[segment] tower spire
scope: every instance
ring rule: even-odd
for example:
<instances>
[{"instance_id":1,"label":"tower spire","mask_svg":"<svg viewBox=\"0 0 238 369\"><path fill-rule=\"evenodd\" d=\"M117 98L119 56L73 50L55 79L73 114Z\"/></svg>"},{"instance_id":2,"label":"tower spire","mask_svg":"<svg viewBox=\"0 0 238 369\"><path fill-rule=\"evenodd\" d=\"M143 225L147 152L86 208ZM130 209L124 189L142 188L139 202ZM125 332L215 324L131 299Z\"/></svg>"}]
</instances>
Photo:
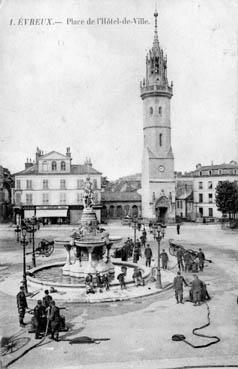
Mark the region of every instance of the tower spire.
<instances>
[{"instance_id":1,"label":"tower spire","mask_svg":"<svg viewBox=\"0 0 238 369\"><path fill-rule=\"evenodd\" d=\"M154 34L153 47L158 47L159 45L158 35L157 26L157 19L158 15L157 8L156 6L154 14L155 20L155 27Z\"/></svg>"}]
</instances>

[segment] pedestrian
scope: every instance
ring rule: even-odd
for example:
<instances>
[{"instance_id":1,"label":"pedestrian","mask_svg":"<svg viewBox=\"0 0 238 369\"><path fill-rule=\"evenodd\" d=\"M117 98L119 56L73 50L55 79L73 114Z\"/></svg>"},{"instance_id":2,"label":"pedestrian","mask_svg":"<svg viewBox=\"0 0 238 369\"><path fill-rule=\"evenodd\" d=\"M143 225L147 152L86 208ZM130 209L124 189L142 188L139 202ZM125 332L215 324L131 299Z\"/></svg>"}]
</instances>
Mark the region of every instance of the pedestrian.
<instances>
[{"instance_id":1,"label":"pedestrian","mask_svg":"<svg viewBox=\"0 0 238 369\"><path fill-rule=\"evenodd\" d=\"M146 266L150 267L151 265L151 261L153 254L149 244L148 243L144 253L146 260Z\"/></svg>"},{"instance_id":2,"label":"pedestrian","mask_svg":"<svg viewBox=\"0 0 238 369\"><path fill-rule=\"evenodd\" d=\"M153 229L152 231L153 225L152 221L149 221L149 232L152 233Z\"/></svg>"},{"instance_id":3,"label":"pedestrian","mask_svg":"<svg viewBox=\"0 0 238 369\"><path fill-rule=\"evenodd\" d=\"M191 289L194 306L202 304L201 303L201 298L202 286L202 282L195 273L194 278L194 280L192 282Z\"/></svg>"},{"instance_id":4,"label":"pedestrian","mask_svg":"<svg viewBox=\"0 0 238 369\"><path fill-rule=\"evenodd\" d=\"M95 292L93 280L93 277L91 273L90 273L88 274L87 275L85 279L86 293L87 294L92 293L94 294Z\"/></svg>"},{"instance_id":5,"label":"pedestrian","mask_svg":"<svg viewBox=\"0 0 238 369\"><path fill-rule=\"evenodd\" d=\"M35 339L41 339L40 334L43 330L44 331L46 324L46 311L43 305L41 300L39 300L38 299L37 304L34 309L34 322L36 330L35 333Z\"/></svg>"},{"instance_id":6,"label":"pedestrian","mask_svg":"<svg viewBox=\"0 0 238 369\"><path fill-rule=\"evenodd\" d=\"M121 260L123 261L127 261L128 259L128 257L127 244L125 243L121 250Z\"/></svg>"},{"instance_id":7,"label":"pedestrian","mask_svg":"<svg viewBox=\"0 0 238 369\"><path fill-rule=\"evenodd\" d=\"M182 271L184 270L183 257L183 252L181 248L179 248L177 252L177 263L179 271L182 269Z\"/></svg>"},{"instance_id":8,"label":"pedestrian","mask_svg":"<svg viewBox=\"0 0 238 369\"><path fill-rule=\"evenodd\" d=\"M45 295L42 300L42 303L46 310L49 306L50 308L50 304L52 300L53 300L51 295L49 295L49 291L47 290L45 290Z\"/></svg>"},{"instance_id":9,"label":"pedestrian","mask_svg":"<svg viewBox=\"0 0 238 369\"><path fill-rule=\"evenodd\" d=\"M177 233L179 236L180 232L180 225L181 227L180 223L177 223Z\"/></svg>"},{"instance_id":10,"label":"pedestrian","mask_svg":"<svg viewBox=\"0 0 238 369\"><path fill-rule=\"evenodd\" d=\"M141 270L137 267L135 267L134 270L132 277L132 278L134 281L137 287L140 286L138 285L144 286L144 281L143 279Z\"/></svg>"},{"instance_id":11,"label":"pedestrian","mask_svg":"<svg viewBox=\"0 0 238 369\"><path fill-rule=\"evenodd\" d=\"M139 261L140 253L140 245L139 241L137 241L134 247L133 254L133 263L137 263Z\"/></svg>"},{"instance_id":12,"label":"pedestrian","mask_svg":"<svg viewBox=\"0 0 238 369\"><path fill-rule=\"evenodd\" d=\"M142 234L141 238L140 236L141 244L145 249L146 239L145 235Z\"/></svg>"},{"instance_id":13,"label":"pedestrian","mask_svg":"<svg viewBox=\"0 0 238 369\"><path fill-rule=\"evenodd\" d=\"M197 256L199 260L198 262L198 266L200 271L203 271L204 267L205 255L202 250L203 249L199 248L199 252L198 252Z\"/></svg>"},{"instance_id":14,"label":"pedestrian","mask_svg":"<svg viewBox=\"0 0 238 369\"><path fill-rule=\"evenodd\" d=\"M104 286L106 291L108 291L110 288L109 276L107 272L106 274L103 274L102 279L103 286Z\"/></svg>"},{"instance_id":15,"label":"pedestrian","mask_svg":"<svg viewBox=\"0 0 238 369\"><path fill-rule=\"evenodd\" d=\"M177 275L174 279L173 283L173 287L175 291L175 296L177 303L182 303L183 305L183 285L188 286L188 285L183 276L181 276L180 270L179 272L178 270Z\"/></svg>"},{"instance_id":16,"label":"pedestrian","mask_svg":"<svg viewBox=\"0 0 238 369\"><path fill-rule=\"evenodd\" d=\"M186 250L183 256L184 260L184 264L185 272L189 272L190 269L192 264L192 255Z\"/></svg>"},{"instance_id":17,"label":"pedestrian","mask_svg":"<svg viewBox=\"0 0 238 369\"><path fill-rule=\"evenodd\" d=\"M54 341L59 341L59 334L61 318L60 316L60 312L59 308L55 305L55 301L52 300L51 303L50 321L51 325L51 339L56 340Z\"/></svg>"},{"instance_id":18,"label":"pedestrian","mask_svg":"<svg viewBox=\"0 0 238 369\"><path fill-rule=\"evenodd\" d=\"M26 325L23 320L24 320L25 313L28 308L28 306L25 293L24 290L24 286L20 286L20 290L17 295L16 297L17 301L17 306L18 310L19 320L20 327L24 327Z\"/></svg>"},{"instance_id":19,"label":"pedestrian","mask_svg":"<svg viewBox=\"0 0 238 369\"><path fill-rule=\"evenodd\" d=\"M117 280L118 279L120 283L121 289L126 289L125 278L125 273L123 272L121 273L117 276Z\"/></svg>"},{"instance_id":20,"label":"pedestrian","mask_svg":"<svg viewBox=\"0 0 238 369\"><path fill-rule=\"evenodd\" d=\"M162 269L166 270L167 269L168 261L169 260L168 255L165 251L165 249L163 249L161 255L160 253L160 257L162 261Z\"/></svg>"},{"instance_id":21,"label":"pedestrian","mask_svg":"<svg viewBox=\"0 0 238 369\"><path fill-rule=\"evenodd\" d=\"M98 272L96 272L96 282L98 289L99 287L99 292L101 293L104 291L102 290L103 284L102 279L100 273Z\"/></svg>"}]
</instances>

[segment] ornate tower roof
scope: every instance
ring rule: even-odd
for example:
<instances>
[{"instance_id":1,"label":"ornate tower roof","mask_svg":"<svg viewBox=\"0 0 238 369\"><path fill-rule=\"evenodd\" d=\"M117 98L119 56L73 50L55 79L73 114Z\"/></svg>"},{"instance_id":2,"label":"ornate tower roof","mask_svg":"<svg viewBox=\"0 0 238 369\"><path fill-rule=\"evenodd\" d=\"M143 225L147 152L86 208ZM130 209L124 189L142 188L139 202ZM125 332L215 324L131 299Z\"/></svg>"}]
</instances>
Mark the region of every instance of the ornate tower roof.
<instances>
[{"instance_id":1,"label":"ornate tower roof","mask_svg":"<svg viewBox=\"0 0 238 369\"><path fill-rule=\"evenodd\" d=\"M146 56L146 76L141 83L141 95L142 99L147 96L144 96L144 92L151 90L163 92L170 97L172 96L172 82L169 87L167 76L167 57L164 53L162 48L160 47L158 35L158 25L157 23L158 13L156 9L154 15L155 20L154 31L154 36L152 48L149 51Z\"/></svg>"}]
</instances>

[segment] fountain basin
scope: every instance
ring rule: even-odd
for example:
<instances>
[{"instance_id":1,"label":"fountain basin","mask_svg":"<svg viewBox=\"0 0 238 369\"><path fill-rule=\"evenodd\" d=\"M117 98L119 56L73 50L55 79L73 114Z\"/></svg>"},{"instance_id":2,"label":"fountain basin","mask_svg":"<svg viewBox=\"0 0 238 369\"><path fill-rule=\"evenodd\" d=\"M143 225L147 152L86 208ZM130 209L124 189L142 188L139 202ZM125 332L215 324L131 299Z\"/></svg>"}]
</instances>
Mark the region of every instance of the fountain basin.
<instances>
[{"instance_id":1,"label":"fountain basin","mask_svg":"<svg viewBox=\"0 0 238 369\"><path fill-rule=\"evenodd\" d=\"M85 291L85 282L84 278L62 276L62 281L55 281L54 276L50 277L52 270L55 269L55 274L59 276L59 270L62 275L62 267L64 264L64 262L56 262L33 268L28 272L27 279L29 286L36 289L48 289L52 286L60 292L65 292L65 291L74 293L78 290ZM139 267L142 271L142 276L145 281L149 280L151 275L151 270L150 268L129 262L124 262L113 260L112 263L114 267L115 273L115 277L110 284L111 288L119 288L119 283L117 279L117 275L121 272L121 267L127 267L127 274L125 280L126 284L129 285L134 283L132 277L133 272L135 267Z\"/></svg>"}]
</instances>

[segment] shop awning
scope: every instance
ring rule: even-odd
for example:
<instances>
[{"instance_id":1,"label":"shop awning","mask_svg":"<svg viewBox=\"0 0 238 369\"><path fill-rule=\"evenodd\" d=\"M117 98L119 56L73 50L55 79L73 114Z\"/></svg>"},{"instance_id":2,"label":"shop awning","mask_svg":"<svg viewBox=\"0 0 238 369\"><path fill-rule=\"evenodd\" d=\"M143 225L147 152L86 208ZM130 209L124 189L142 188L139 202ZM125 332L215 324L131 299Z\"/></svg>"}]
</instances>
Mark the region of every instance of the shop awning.
<instances>
[{"instance_id":1,"label":"shop awning","mask_svg":"<svg viewBox=\"0 0 238 369\"><path fill-rule=\"evenodd\" d=\"M67 209L37 209L36 212L36 217L39 218L48 217L46 218L53 217L67 217Z\"/></svg>"},{"instance_id":2,"label":"shop awning","mask_svg":"<svg viewBox=\"0 0 238 369\"><path fill-rule=\"evenodd\" d=\"M24 210L24 218L32 218L33 217L35 213L34 210Z\"/></svg>"}]
</instances>

